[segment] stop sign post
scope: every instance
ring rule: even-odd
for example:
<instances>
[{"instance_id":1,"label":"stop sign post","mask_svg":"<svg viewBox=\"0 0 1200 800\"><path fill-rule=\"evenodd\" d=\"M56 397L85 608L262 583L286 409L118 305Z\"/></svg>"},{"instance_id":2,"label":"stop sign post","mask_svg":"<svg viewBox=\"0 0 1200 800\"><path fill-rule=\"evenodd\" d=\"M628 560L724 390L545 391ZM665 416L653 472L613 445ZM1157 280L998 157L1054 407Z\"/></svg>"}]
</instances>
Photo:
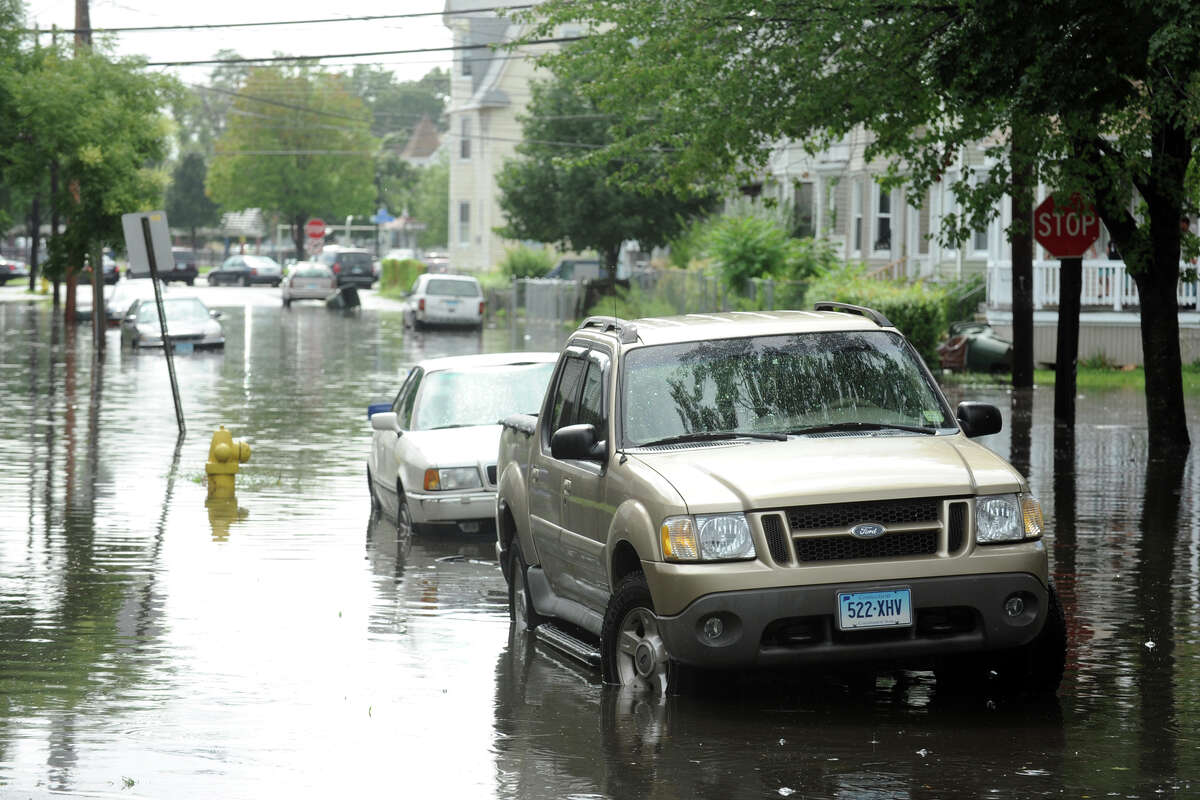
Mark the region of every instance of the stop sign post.
<instances>
[{"instance_id":1,"label":"stop sign post","mask_svg":"<svg viewBox=\"0 0 1200 800\"><path fill-rule=\"evenodd\" d=\"M1053 257L1060 259L1059 280L1059 302L1056 350L1055 424L1073 426L1075 419L1075 405L1082 262L1082 256L1098 238L1100 225L1093 206L1084 207L1079 195L1072 195L1064 207L1056 207L1052 194L1034 209L1033 219L1035 240Z\"/></svg>"}]
</instances>

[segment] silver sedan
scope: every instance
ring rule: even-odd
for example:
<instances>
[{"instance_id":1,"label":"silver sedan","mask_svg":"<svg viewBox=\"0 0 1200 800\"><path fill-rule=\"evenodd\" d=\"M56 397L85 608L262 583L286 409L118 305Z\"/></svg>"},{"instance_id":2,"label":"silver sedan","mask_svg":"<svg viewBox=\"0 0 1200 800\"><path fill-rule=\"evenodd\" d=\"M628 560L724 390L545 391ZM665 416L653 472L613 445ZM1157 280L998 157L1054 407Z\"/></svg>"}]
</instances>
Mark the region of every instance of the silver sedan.
<instances>
[{"instance_id":1,"label":"silver sedan","mask_svg":"<svg viewBox=\"0 0 1200 800\"><path fill-rule=\"evenodd\" d=\"M210 310L198 297L170 297L163 300L166 327L176 353L184 353L199 349L223 348L225 341L222 327L217 320L220 312ZM136 300L130 306L121 324L121 339L123 345L133 348L163 347L162 329L154 298Z\"/></svg>"},{"instance_id":2,"label":"silver sedan","mask_svg":"<svg viewBox=\"0 0 1200 800\"><path fill-rule=\"evenodd\" d=\"M439 358L422 361L409 370L393 403L368 409L372 430L372 443L367 466L369 490L373 508L395 518L402 529L456 528L467 533L491 528L494 523L497 461L502 419L515 413L537 413L557 358L557 353L525 352Z\"/></svg>"},{"instance_id":3,"label":"silver sedan","mask_svg":"<svg viewBox=\"0 0 1200 800\"><path fill-rule=\"evenodd\" d=\"M289 307L293 300L313 299L324 300L336 290L336 278L331 270L322 263L303 261L291 266L281 285L282 306Z\"/></svg>"}]
</instances>

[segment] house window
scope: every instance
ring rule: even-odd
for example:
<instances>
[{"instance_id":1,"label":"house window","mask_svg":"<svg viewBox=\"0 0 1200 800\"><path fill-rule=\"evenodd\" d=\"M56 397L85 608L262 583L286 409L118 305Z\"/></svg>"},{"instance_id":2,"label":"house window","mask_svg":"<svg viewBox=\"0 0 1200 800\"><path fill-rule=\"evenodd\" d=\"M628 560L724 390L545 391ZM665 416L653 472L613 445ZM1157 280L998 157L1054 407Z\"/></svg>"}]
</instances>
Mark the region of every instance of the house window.
<instances>
[{"instance_id":1,"label":"house window","mask_svg":"<svg viewBox=\"0 0 1200 800\"><path fill-rule=\"evenodd\" d=\"M466 76L472 76L472 68L473 60L468 53L470 51L463 51L460 61L461 69L461 75Z\"/></svg>"},{"instance_id":2,"label":"house window","mask_svg":"<svg viewBox=\"0 0 1200 800\"><path fill-rule=\"evenodd\" d=\"M461 245L470 245L470 202L459 202L459 236L458 240Z\"/></svg>"},{"instance_id":3,"label":"house window","mask_svg":"<svg viewBox=\"0 0 1200 800\"><path fill-rule=\"evenodd\" d=\"M973 251L977 254L986 254L988 251L988 231L986 225L983 229L974 231L973 236Z\"/></svg>"},{"instance_id":4,"label":"house window","mask_svg":"<svg viewBox=\"0 0 1200 800\"><path fill-rule=\"evenodd\" d=\"M471 156L471 122L469 118L463 118L461 122L460 157L463 160L469 160Z\"/></svg>"},{"instance_id":5,"label":"house window","mask_svg":"<svg viewBox=\"0 0 1200 800\"><path fill-rule=\"evenodd\" d=\"M803 182L795 185L794 194L794 225L793 236L801 238L815 236L814 199L814 185L810 182Z\"/></svg>"},{"instance_id":6,"label":"house window","mask_svg":"<svg viewBox=\"0 0 1200 800\"><path fill-rule=\"evenodd\" d=\"M851 217L852 252L855 255L860 255L862 251L862 200L861 181L856 179L852 184L851 205Z\"/></svg>"},{"instance_id":7,"label":"house window","mask_svg":"<svg viewBox=\"0 0 1200 800\"><path fill-rule=\"evenodd\" d=\"M890 254L892 237L891 192L876 185L876 213L873 252L877 253Z\"/></svg>"}]
</instances>

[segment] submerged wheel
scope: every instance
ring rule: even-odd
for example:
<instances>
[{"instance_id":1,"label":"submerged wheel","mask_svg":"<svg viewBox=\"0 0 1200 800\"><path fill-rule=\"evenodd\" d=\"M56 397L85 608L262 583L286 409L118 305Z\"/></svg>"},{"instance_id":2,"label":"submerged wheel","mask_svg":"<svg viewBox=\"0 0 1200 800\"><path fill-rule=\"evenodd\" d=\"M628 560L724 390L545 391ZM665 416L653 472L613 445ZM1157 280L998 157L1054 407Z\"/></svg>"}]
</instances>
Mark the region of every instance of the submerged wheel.
<instances>
[{"instance_id":1,"label":"submerged wheel","mask_svg":"<svg viewBox=\"0 0 1200 800\"><path fill-rule=\"evenodd\" d=\"M367 475L370 505L372 512L378 512L382 507L381 501L379 499L375 488L372 474L369 467L367 469Z\"/></svg>"},{"instance_id":2,"label":"submerged wheel","mask_svg":"<svg viewBox=\"0 0 1200 800\"><path fill-rule=\"evenodd\" d=\"M1054 695L1063 679L1066 658L1067 636L1065 617L1053 586L1049 587L1047 617L1040 633L1028 644L1014 649L996 652L970 654L944 659L934 671L939 688L952 692L980 692L994 689L1007 694L1026 694L1034 696Z\"/></svg>"},{"instance_id":3,"label":"submerged wheel","mask_svg":"<svg viewBox=\"0 0 1200 800\"><path fill-rule=\"evenodd\" d=\"M509 552L509 577L508 595L510 615L515 631L531 631L547 620L534 609L527 582L528 565L524 560L518 539L514 538Z\"/></svg>"},{"instance_id":4,"label":"submerged wheel","mask_svg":"<svg viewBox=\"0 0 1200 800\"><path fill-rule=\"evenodd\" d=\"M403 486L398 481L397 486L397 513L396 518L398 534L403 536L413 533L413 525Z\"/></svg>"},{"instance_id":5,"label":"submerged wheel","mask_svg":"<svg viewBox=\"0 0 1200 800\"><path fill-rule=\"evenodd\" d=\"M619 582L608 604L601 631L601 656L602 678L606 682L664 695L681 690L686 672L684 667L670 658L660 631L652 600L644 574L637 572L627 576Z\"/></svg>"}]
</instances>

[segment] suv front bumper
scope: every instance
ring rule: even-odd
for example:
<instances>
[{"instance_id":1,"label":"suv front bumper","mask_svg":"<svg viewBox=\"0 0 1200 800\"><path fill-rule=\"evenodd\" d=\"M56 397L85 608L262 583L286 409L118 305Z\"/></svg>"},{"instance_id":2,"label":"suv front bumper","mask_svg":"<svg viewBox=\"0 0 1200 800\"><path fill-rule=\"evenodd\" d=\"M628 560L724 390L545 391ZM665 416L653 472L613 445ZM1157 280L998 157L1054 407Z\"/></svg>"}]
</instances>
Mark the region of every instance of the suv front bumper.
<instances>
[{"instance_id":1,"label":"suv front bumper","mask_svg":"<svg viewBox=\"0 0 1200 800\"><path fill-rule=\"evenodd\" d=\"M676 616L659 616L659 628L672 659L709 668L760 667L866 661L927 662L938 656L1017 647L1031 642L1041 630L1047 616L1048 589L1036 576L1026 573L995 573L876 582L796 586L723 592L700 597ZM910 588L914 623L908 627L842 631L837 626L837 593L897 588ZM1005 601L1016 592L1025 602L1025 611L1013 618L1005 614ZM715 616L721 620L723 632L713 640L705 636L705 622Z\"/></svg>"}]
</instances>

